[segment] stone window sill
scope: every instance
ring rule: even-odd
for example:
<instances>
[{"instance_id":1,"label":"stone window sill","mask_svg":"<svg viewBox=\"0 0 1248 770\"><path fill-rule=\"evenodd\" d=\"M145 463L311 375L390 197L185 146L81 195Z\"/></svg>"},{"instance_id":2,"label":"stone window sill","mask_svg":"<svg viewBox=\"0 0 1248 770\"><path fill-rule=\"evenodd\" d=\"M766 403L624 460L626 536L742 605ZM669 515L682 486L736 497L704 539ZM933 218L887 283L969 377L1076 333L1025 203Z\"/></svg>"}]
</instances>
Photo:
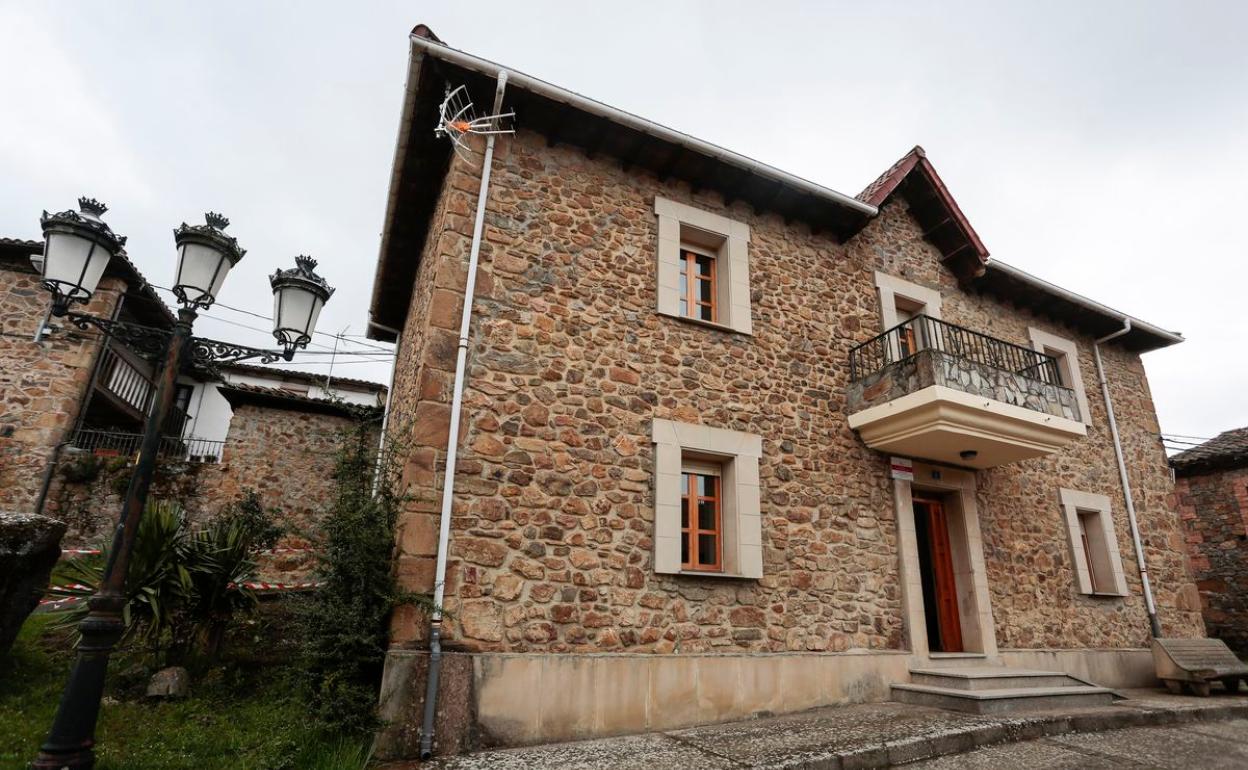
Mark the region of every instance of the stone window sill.
<instances>
[{"instance_id":1,"label":"stone window sill","mask_svg":"<svg viewBox=\"0 0 1248 770\"><path fill-rule=\"evenodd\" d=\"M1111 592L1093 592L1089 593L1083 593L1082 596L1095 599L1119 599L1124 598L1128 595L1126 594Z\"/></svg>"},{"instance_id":2,"label":"stone window sill","mask_svg":"<svg viewBox=\"0 0 1248 770\"><path fill-rule=\"evenodd\" d=\"M721 323L708 321L691 317L665 313L659 313L659 315L687 323L693 325L701 326L732 334L739 334L744 336L748 336L746 332L740 331L730 326Z\"/></svg>"},{"instance_id":3,"label":"stone window sill","mask_svg":"<svg viewBox=\"0 0 1248 770\"><path fill-rule=\"evenodd\" d=\"M734 573L694 570L680 570L682 571L671 573L667 573L675 576L682 577L715 578L724 579L722 578L741 580L756 580L759 578L752 578L745 575Z\"/></svg>"}]
</instances>

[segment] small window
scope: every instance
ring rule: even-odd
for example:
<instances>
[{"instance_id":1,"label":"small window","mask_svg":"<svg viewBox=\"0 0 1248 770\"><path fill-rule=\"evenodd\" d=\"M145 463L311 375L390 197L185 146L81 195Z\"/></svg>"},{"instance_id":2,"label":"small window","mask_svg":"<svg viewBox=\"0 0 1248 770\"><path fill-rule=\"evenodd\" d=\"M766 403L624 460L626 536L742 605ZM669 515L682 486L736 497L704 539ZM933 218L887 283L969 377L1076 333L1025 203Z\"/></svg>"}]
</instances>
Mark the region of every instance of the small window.
<instances>
[{"instance_id":1,"label":"small window","mask_svg":"<svg viewBox=\"0 0 1248 770\"><path fill-rule=\"evenodd\" d=\"M657 261L657 311L661 314L744 334L752 334L749 265L749 225L716 214L656 196L655 211L658 226Z\"/></svg>"},{"instance_id":2,"label":"small window","mask_svg":"<svg viewBox=\"0 0 1248 770\"><path fill-rule=\"evenodd\" d=\"M1125 596L1128 592L1115 533L1109 498L1104 495L1061 489L1060 496L1069 535L1076 588L1079 593L1100 596Z\"/></svg>"},{"instance_id":3,"label":"small window","mask_svg":"<svg viewBox=\"0 0 1248 770\"><path fill-rule=\"evenodd\" d=\"M680 315L710 322L717 322L716 301L717 290L716 281L716 258L687 249L681 251L682 269L680 277Z\"/></svg>"},{"instance_id":4,"label":"small window","mask_svg":"<svg viewBox=\"0 0 1248 770\"><path fill-rule=\"evenodd\" d=\"M722 570L721 545L722 536L721 477L718 473L709 473L703 468L688 468L682 475L682 506L681 521L682 545L681 549L682 569L706 571L718 571Z\"/></svg>"},{"instance_id":5,"label":"small window","mask_svg":"<svg viewBox=\"0 0 1248 770\"><path fill-rule=\"evenodd\" d=\"M1089 538L1089 530L1100 525L1095 518L1098 514L1088 511L1077 511L1079 530L1084 552L1084 561L1094 592L1102 592L1098 583L1096 567L1091 555L1093 553Z\"/></svg>"},{"instance_id":6,"label":"small window","mask_svg":"<svg viewBox=\"0 0 1248 770\"><path fill-rule=\"evenodd\" d=\"M1029 334L1034 350L1054 358L1056 367L1042 366L1039 380L1068 389L1074 392L1075 403L1068 417L1091 425L1089 406L1081 375L1077 346L1075 342L1034 328L1029 328Z\"/></svg>"}]
</instances>

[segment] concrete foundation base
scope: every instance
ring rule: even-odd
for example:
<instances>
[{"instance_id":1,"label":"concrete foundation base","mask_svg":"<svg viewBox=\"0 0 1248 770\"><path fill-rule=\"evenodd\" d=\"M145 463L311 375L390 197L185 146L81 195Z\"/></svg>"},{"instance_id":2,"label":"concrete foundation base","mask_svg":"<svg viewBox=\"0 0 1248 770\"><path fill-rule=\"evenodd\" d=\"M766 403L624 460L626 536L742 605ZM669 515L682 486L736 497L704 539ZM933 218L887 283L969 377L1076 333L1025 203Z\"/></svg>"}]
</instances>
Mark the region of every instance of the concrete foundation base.
<instances>
[{"instance_id":1,"label":"concrete foundation base","mask_svg":"<svg viewBox=\"0 0 1248 770\"><path fill-rule=\"evenodd\" d=\"M437 718L436 753L447 754L494 746L518 746L630 734L796 712L819 707L883 701L890 699L890 684L910 682L910 668L931 664L928 659L902 650L840 653L676 654L549 654L445 653ZM381 715L390 725L380 733L375 753L382 759L416 757L428 655L423 651L393 650L388 653L381 697ZM1063 672L1105 687L1138 687L1155 685L1149 650L1002 650L993 663Z\"/></svg>"}]
</instances>

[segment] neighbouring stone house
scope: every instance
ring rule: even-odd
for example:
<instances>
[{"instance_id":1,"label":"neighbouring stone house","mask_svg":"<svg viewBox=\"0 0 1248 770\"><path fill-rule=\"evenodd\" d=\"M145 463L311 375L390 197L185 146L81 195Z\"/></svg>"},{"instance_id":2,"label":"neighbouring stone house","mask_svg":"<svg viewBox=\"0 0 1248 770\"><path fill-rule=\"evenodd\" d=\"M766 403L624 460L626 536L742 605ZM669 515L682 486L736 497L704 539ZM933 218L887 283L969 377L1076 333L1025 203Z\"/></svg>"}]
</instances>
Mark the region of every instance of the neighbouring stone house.
<instances>
[{"instance_id":1,"label":"neighbouring stone house","mask_svg":"<svg viewBox=\"0 0 1248 770\"><path fill-rule=\"evenodd\" d=\"M0 510L28 512L42 507L50 479L48 472L83 425L110 424L141 427L143 415L137 401L137 384L151 379L151 364L126 346L108 341L95 330L80 330L63 321L48 318L49 295L40 285L39 264L44 242L0 237ZM123 253L112 260L84 313L162 328L172 327L173 316ZM50 326L37 342L35 333L46 320Z\"/></svg>"},{"instance_id":2,"label":"neighbouring stone house","mask_svg":"<svg viewBox=\"0 0 1248 770\"><path fill-rule=\"evenodd\" d=\"M498 65L449 47L420 26L412 34L410 65L371 311L375 338L399 341L390 426L407 448L397 570L404 589L428 592L435 587L460 320L484 164L480 136L461 155L433 132L446 91L464 85L483 114L500 90L520 129L494 146L469 332L446 553L444 655L437 727L438 750L590 737L886 697L913 665L966 658L1067 671L1109 685L1142 684L1150 679L1149 620L1093 351L1096 340L1103 360L1161 628L1169 636L1203 636L1198 598L1184 562L1183 532L1169 502L1173 490L1141 355L1183 338L991 259L922 149L916 147L858 196L844 195L512 70L500 87ZM395 616L382 699L387 753L413 753L420 728L429 621L412 610Z\"/></svg>"},{"instance_id":3,"label":"neighbouring stone house","mask_svg":"<svg viewBox=\"0 0 1248 770\"><path fill-rule=\"evenodd\" d=\"M1248 655L1248 427L1226 431L1200 445L1176 454L1169 459L1175 474L1178 509L1185 529L1192 574L1200 593L1205 624L1209 635L1222 639L1241 655Z\"/></svg>"},{"instance_id":4,"label":"neighbouring stone house","mask_svg":"<svg viewBox=\"0 0 1248 770\"><path fill-rule=\"evenodd\" d=\"M3 313L0 365L0 510L39 511L68 522L65 547L88 548L101 544L111 533L154 392L155 365L141 354L92 330L82 331L56 318L38 342L33 338L48 309L48 294L39 285L38 263L43 242L0 239L0 309ZM314 539L317 522L333 498L333 470L341 435L362 420L378 432L387 388L374 382L261 366L234 363L210 372L192 372L179 376L173 413L168 419L152 496L181 501L192 518L202 518L241 498L245 490L254 489L266 506L277 509L291 532L283 546L302 546ZM159 328L171 328L174 317L124 254L114 258L86 312ZM291 572L291 564L281 564L277 572Z\"/></svg>"},{"instance_id":5,"label":"neighbouring stone house","mask_svg":"<svg viewBox=\"0 0 1248 770\"><path fill-rule=\"evenodd\" d=\"M204 519L253 490L265 506L276 510L288 531L280 549L305 549L315 542L319 522L334 497L334 470L343 437L362 421L378 439L386 386L362 380L338 380L327 390L325 376L269 367L234 365L221 367L219 381L196 382L187 415L188 428L185 438L167 440L170 449L157 469L152 496L179 501L192 519ZM71 525L64 542L76 548L97 544L109 534L120 506L135 442L128 436L103 432L68 450L62 471L88 458L99 471L81 480L74 471L59 473L52 488L50 509ZM281 572L291 572L294 564L310 565L310 552L300 556L288 555ZM220 440L203 437L220 435Z\"/></svg>"}]
</instances>

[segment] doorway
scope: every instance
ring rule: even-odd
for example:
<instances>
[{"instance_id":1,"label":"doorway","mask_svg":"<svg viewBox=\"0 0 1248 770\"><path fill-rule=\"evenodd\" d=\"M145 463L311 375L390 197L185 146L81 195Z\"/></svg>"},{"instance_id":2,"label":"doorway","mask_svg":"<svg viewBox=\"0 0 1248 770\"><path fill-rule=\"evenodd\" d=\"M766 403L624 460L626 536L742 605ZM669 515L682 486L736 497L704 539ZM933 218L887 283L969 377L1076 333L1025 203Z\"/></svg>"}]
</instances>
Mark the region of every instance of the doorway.
<instances>
[{"instance_id":1,"label":"doorway","mask_svg":"<svg viewBox=\"0 0 1248 770\"><path fill-rule=\"evenodd\" d=\"M954 562L947 509L943 499L931 496L920 496L916 494L913 498L914 517L925 620L929 649L933 652L957 653L964 651Z\"/></svg>"}]
</instances>

